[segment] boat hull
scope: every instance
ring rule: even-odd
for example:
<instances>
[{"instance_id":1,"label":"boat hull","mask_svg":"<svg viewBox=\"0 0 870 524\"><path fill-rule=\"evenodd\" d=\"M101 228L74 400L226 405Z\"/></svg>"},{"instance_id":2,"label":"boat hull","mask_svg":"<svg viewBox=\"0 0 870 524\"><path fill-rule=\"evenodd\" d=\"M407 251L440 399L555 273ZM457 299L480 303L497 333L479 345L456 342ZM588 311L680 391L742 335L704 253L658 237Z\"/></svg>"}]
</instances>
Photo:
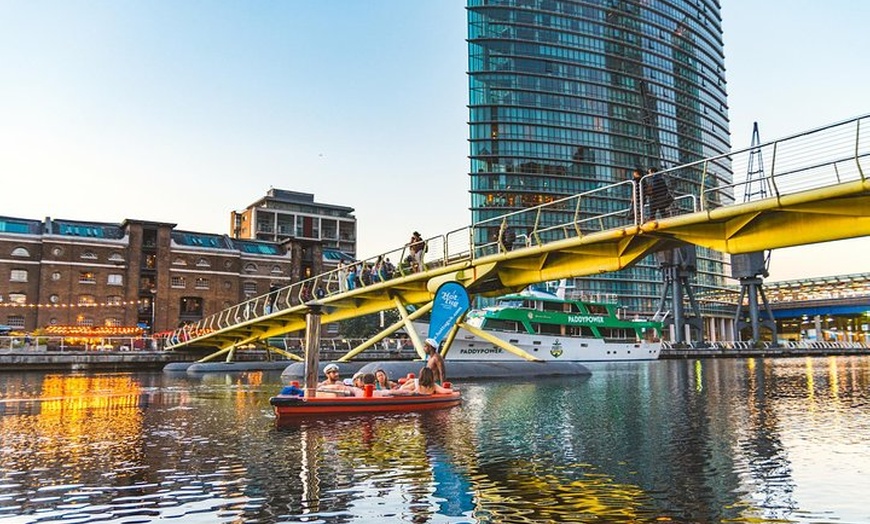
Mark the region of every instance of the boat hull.
<instances>
[{"instance_id":1,"label":"boat hull","mask_svg":"<svg viewBox=\"0 0 870 524\"><path fill-rule=\"evenodd\" d=\"M458 406L461 402L461 394L457 391L449 393L426 395L409 395L376 397L342 397L320 396L307 398L295 396L278 396L270 398L270 402L278 418L332 415L427 411Z\"/></svg>"},{"instance_id":2,"label":"boat hull","mask_svg":"<svg viewBox=\"0 0 870 524\"><path fill-rule=\"evenodd\" d=\"M656 360L660 357L661 343L648 341L609 341L593 338L507 332L491 331L486 332L522 350L535 358L543 361L600 362ZM488 362L519 362L527 360L461 328L455 337L445 358L449 362L465 361ZM428 336L428 323L415 323L415 328L421 337Z\"/></svg>"}]
</instances>

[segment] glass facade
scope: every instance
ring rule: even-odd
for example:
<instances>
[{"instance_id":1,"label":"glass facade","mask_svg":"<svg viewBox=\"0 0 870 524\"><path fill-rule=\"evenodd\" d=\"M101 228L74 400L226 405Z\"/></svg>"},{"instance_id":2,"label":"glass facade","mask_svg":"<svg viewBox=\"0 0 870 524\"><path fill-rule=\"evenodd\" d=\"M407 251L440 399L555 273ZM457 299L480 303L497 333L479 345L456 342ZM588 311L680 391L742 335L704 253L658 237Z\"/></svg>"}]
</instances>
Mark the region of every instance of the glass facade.
<instances>
[{"instance_id":1,"label":"glass facade","mask_svg":"<svg viewBox=\"0 0 870 524\"><path fill-rule=\"evenodd\" d=\"M727 152L730 148L726 99L720 7L717 0L468 0L469 48L471 210L473 223L628 179L634 166L668 168ZM661 276L652 256L630 269L577 280L576 286L586 291L616 293L629 311L650 313L657 308L661 292ZM698 249L697 287L702 290L724 286L723 254ZM694 184L691 175L681 183ZM571 217L550 217L555 222ZM614 210L625 203L613 203Z\"/></svg>"}]
</instances>

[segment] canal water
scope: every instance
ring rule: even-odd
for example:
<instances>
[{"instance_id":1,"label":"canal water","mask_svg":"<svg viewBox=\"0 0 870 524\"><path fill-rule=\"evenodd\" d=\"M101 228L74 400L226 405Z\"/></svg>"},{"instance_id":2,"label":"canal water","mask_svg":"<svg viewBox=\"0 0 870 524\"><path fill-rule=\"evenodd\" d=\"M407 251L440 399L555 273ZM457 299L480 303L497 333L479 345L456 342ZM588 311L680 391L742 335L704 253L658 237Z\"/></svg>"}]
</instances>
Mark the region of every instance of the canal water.
<instances>
[{"instance_id":1,"label":"canal water","mask_svg":"<svg viewBox=\"0 0 870 524\"><path fill-rule=\"evenodd\" d=\"M160 373L104 374L0 373L0 523L289 522L522 522L760 522L847 523L870 522L870 444L870 357L689 360L600 365L586 378L461 383L465 399L462 406L432 413L348 417L277 425L267 400L281 387L278 374L213 374L194 378Z\"/></svg>"}]
</instances>

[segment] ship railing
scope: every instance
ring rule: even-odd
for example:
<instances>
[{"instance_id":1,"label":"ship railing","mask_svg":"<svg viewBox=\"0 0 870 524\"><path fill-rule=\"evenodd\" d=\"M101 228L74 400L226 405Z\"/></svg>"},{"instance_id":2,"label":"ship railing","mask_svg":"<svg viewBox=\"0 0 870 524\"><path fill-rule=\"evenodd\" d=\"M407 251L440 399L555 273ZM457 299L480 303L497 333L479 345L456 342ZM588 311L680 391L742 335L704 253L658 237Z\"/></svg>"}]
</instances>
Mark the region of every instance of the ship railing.
<instances>
[{"instance_id":1,"label":"ship railing","mask_svg":"<svg viewBox=\"0 0 870 524\"><path fill-rule=\"evenodd\" d=\"M566 299L584 302L607 304L619 304L619 298L618 294L612 293L596 293L580 290L568 290L566 293Z\"/></svg>"}]
</instances>

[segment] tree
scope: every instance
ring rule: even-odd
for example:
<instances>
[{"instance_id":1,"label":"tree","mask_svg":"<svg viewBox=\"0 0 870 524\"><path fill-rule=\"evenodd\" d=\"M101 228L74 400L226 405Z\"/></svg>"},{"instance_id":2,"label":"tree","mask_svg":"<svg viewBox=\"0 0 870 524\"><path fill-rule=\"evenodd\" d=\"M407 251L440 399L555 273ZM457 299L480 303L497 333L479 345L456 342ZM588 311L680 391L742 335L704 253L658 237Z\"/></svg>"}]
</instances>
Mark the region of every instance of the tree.
<instances>
[{"instance_id":1,"label":"tree","mask_svg":"<svg viewBox=\"0 0 870 524\"><path fill-rule=\"evenodd\" d=\"M359 339L368 338L380 332L383 328L396 322L399 318L399 314L394 310L388 310L383 312L352 318L339 322L339 335L344 338ZM383 314L383 325L380 319Z\"/></svg>"}]
</instances>

